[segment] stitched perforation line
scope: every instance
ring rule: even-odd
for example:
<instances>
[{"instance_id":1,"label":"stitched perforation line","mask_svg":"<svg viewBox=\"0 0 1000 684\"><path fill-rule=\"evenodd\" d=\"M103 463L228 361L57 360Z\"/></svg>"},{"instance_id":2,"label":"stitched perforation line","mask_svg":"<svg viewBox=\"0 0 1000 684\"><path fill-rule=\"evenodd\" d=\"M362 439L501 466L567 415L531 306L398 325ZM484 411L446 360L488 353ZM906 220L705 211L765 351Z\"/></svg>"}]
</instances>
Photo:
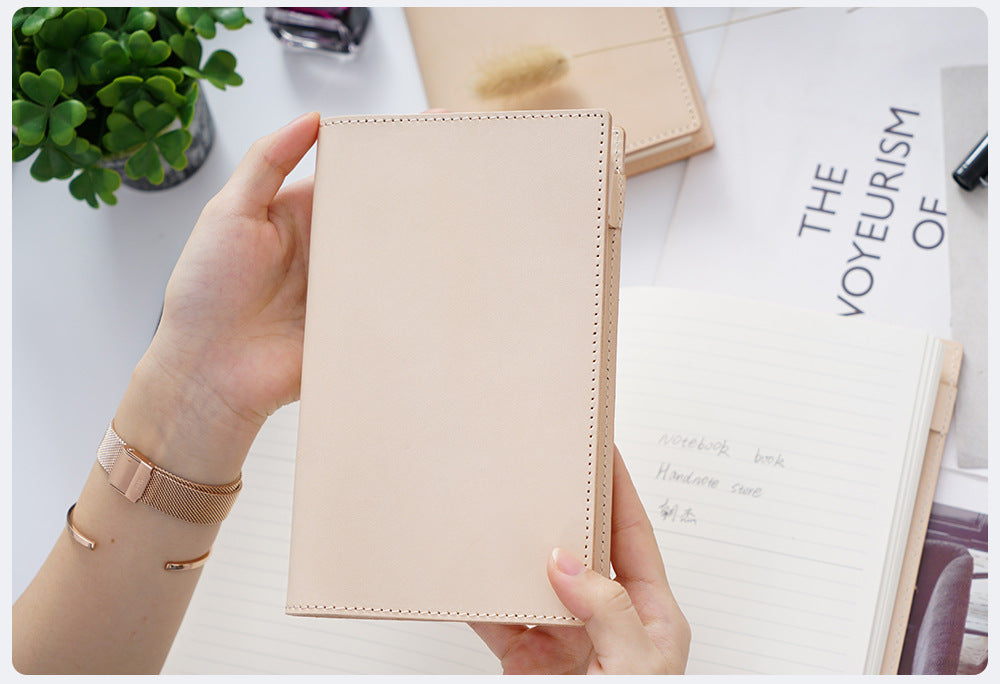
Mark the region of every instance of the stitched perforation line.
<instances>
[{"instance_id":1,"label":"stitched perforation line","mask_svg":"<svg viewBox=\"0 0 1000 684\"><path fill-rule=\"evenodd\" d=\"M605 310L608 348L606 353L605 368L605 387L611 387L611 362L613 341L611 334L611 300L616 297L615 267L617 243L617 230L608 228L610 242L608 270L609 274L608 293L608 305ZM607 503L607 482L608 460L613 461L613 454L609 459L608 452L608 434L611 429L610 410L611 393L607 391L605 399L605 436L603 449L604 465L602 472L602 504L600 555L599 568L604 569L608 518ZM622 176L623 170L623 150L621 145L615 145L613 162L614 182L618 185L619 223L623 214L624 193Z\"/></svg>"},{"instance_id":2,"label":"stitched perforation line","mask_svg":"<svg viewBox=\"0 0 1000 684\"><path fill-rule=\"evenodd\" d=\"M599 568L604 569L608 515L607 506L607 479L608 461L614 458L608 456L608 433L610 429L610 392L606 392L604 413L605 427L605 436L603 450L605 461L602 471L602 506ZM610 230L610 258L612 262L609 266L609 296L614 297L616 284L614 280L613 266L616 248L616 239L615 230ZM606 387L610 387L611 379L611 346L610 331L611 323L609 319L607 326L609 334L607 356L605 363L605 379ZM610 311L606 310L605 315L610 317Z\"/></svg>"},{"instance_id":3,"label":"stitched perforation line","mask_svg":"<svg viewBox=\"0 0 1000 684\"><path fill-rule=\"evenodd\" d=\"M579 622L578 618L572 616L542 615L511 613L492 613L453 611L438 611L366 607L358 606L338 606L315 604L286 605L286 611L308 611L312 610L327 611L360 611L391 614L425 615L432 616L496 618L505 618L523 620L537 619L558 620L569 622Z\"/></svg>"},{"instance_id":4,"label":"stitched perforation line","mask_svg":"<svg viewBox=\"0 0 1000 684\"><path fill-rule=\"evenodd\" d=\"M603 301L602 282L602 251L606 220L604 207L605 185L604 181L607 170L607 122L602 120L597 163L598 178L597 187L597 216L595 236L594 311L594 330L592 336L592 368L589 439L588 448L586 506L584 552L582 560L585 566L592 566L592 544L594 524L594 503L593 499L597 404L600 367L600 331L601 319L600 314ZM601 496L607 496L604 491Z\"/></svg>"},{"instance_id":5,"label":"stitched perforation line","mask_svg":"<svg viewBox=\"0 0 1000 684\"><path fill-rule=\"evenodd\" d=\"M438 121L442 122L459 121L536 119L555 118L589 118L602 117L601 113L584 111L580 112L570 111L563 112L496 112L463 114L421 115L393 116L393 115L327 119L322 121L320 126L330 126L359 123L397 123Z\"/></svg>"}]
</instances>

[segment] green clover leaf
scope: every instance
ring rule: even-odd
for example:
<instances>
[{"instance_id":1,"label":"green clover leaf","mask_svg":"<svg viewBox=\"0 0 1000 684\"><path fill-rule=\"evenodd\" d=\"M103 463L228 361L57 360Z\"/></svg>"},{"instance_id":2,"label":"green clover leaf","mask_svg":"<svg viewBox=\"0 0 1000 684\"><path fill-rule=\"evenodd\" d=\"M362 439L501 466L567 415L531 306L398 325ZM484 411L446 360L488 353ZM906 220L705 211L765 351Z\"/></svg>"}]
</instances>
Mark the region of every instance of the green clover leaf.
<instances>
[{"instance_id":1,"label":"green clover leaf","mask_svg":"<svg viewBox=\"0 0 1000 684\"><path fill-rule=\"evenodd\" d=\"M174 107L183 107L186 101L184 97L177 92L175 82L164 75L156 75L146 79L143 84L144 88L153 95L154 99L169 104Z\"/></svg>"},{"instance_id":2,"label":"green clover leaf","mask_svg":"<svg viewBox=\"0 0 1000 684\"><path fill-rule=\"evenodd\" d=\"M102 152L100 148L90 142L78 137L73 140L69 145L59 148L60 153L64 154L68 158L78 167L85 167L97 164L102 159Z\"/></svg>"},{"instance_id":3,"label":"green clover leaf","mask_svg":"<svg viewBox=\"0 0 1000 684\"><path fill-rule=\"evenodd\" d=\"M39 74L24 72L19 79L21 90L34 102L27 100L15 100L12 104L12 122L17 128L19 142L28 145L39 145L47 134L55 145L68 145L75 136L75 128L86 120L87 111L85 105L77 100L68 100L55 104L60 95L63 83L62 77L59 72L53 69L48 69Z\"/></svg>"},{"instance_id":4,"label":"green clover leaf","mask_svg":"<svg viewBox=\"0 0 1000 684\"><path fill-rule=\"evenodd\" d=\"M102 46L101 56L94 68L94 74L101 77L103 83L123 76L140 77L147 80L155 76L165 77L177 85L182 83L184 76L180 69L174 66L162 66L170 56L172 51L168 43L162 40L152 41L148 33L144 31L138 31L130 35L123 46L119 41L112 41ZM159 99L163 99L176 106L181 106L181 102L169 87L156 85L158 81L153 81L151 95ZM158 88L165 88L164 92L159 95L154 91ZM105 95L110 95L116 88L105 91Z\"/></svg>"},{"instance_id":5,"label":"green clover leaf","mask_svg":"<svg viewBox=\"0 0 1000 684\"><path fill-rule=\"evenodd\" d=\"M166 104L155 105L146 101L139 101L134 107L133 111L135 119L142 128L145 131L151 136L156 135L178 118L176 109Z\"/></svg>"},{"instance_id":6,"label":"green clover leaf","mask_svg":"<svg viewBox=\"0 0 1000 684\"><path fill-rule=\"evenodd\" d=\"M200 41L194 32L189 30L183 33L177 33L169 37L169 44L174 53L188 66L197 70L200 64L202 53L202 46Z\"/></svg>"},{"instance_id":7,"label":"green clover leaf","mask_svg":"<svg viewBox=\"0 0 1000 684\"><path fill-rule=\"evenodd\" d=\"M51 68L57 69L64 78L64 92L71 93L75 91L79 83L95 83L95 78L91 68L100 60L103 44L113 39L101 30L106 24L106 18L103 12L95 8L76 8L59 17L46 21L37 34L39 50L36 64L39 70Z\"/></svg>"},{"instance_id":8,"label":"green clover leaf","mask_svg":"<svg viewBox=\"0 0 1000 684\"><path fill-rule=\"evenodd\" d=\"M215 19L209 11L203 8L179 7L177 10L177 18L179 22L185 26L193 29L199 36L209 39L214 38L216 32L215 23Z\"/></svg>"},{"instance_id":9,"label":"green clover leaf","mask_svg":"<svg viewBox=\"0 0 1000 684\"><path fill-rule=\"evenodd\" d=\"M62 155L57 152L52 145L44 146L30 168L30 175L37 180L43 182L55 178L64 179L69 178L76 168Z\"/></svg>"},{"instance_id":10,"label":"green clover leaf","mask_svg":"<svg viewBox=\"0 0 1000 684\"><path fill-rule=\"evenodd\" d=\"M238 29L250 22L249 18L246 17L242 8L238 7L217 7L215 8L209 8L208 11L217 21L230 30Z\"/></svg>"},{"instance_id":11,"label":"green clover leaf","mask_svg":"<svg viewBox=\"0 0 1000 684\"><path fill-rule=\"evenodd\" d=\"M47 141L41 148L38 156L33 163L30 170L32 177L43 182L55 178L64 179L69 178L79 167L94 165L101 159L100 149L77 137L70 144L63 146L56 145Z\"/></svg>"},{"instance_id":12,"label":"green clover leaf","mask_svg":"<svg viewBox=\"0 0 1000 684\"><path fill-rule=\"evenodd\" d=\"M138 101L152 101L167 104L176 109L184 107L187 101L185 96L177 91L177 85L183 78L175 80L170 76L180 75L178 71L165 69L145 79L139 76L131 75L120 76L96 93L101 104L118 112L129 113Z\"/></svg>"},{"instance_id":13,"label":"green clover leaf","mask_svg":"<svg viewBox=\"0 0 1000 684\"><path fill-rule=\"evenodd\" d=\"M46 20L59 16L62 12L62 8L58 7L42 7L34 10L30 15L26 14L25 10L18 10L19 13L23 13L20 18L16 12L15 14L13 24L14 29L20 28L22 32L25 36L35 35L39 32Z\"/></svg>"},{"instance_id":14,"label":"green clover leaf","mask_svg":"<svg viewBox=\"0 0 1000 684\"><path fill-rule=\"evenodd\" d=\"M86 120L87 111L83 103L77 100L66 100L53 107L48 115L49 136L56 145L65 145L70 143L74 138L76 134L75 128Z\"/></svg>"},{"instance_id":15,"label":"green clover leaf","mask_svg":"<svg viewBox=\"0 0 1000 684\"><path fill-rule=\"evenodd\" d=\"M188 130L181 128L172 130L159 136L155 140L156 146L165 161L174 169L181 170L187 166L187 159L185 153L194 138Z\"/></svg>"},{"instance_id":16,"label":"green clover leaf","mask_svg":"<svg viewBox=\"0 0 1000 684\"><path fill-rule=\"evenodd\" d=\"M227 85L240 85L243 81L242 77L235 72L236 59L230 52L223 50L214 51L209 57L204 66L200 66L202 51L201 43L193 29L184 33L171 36L169 42L173 52L185 63L180 69L183 74L194 79L203 79L207 80L220 89L224 90Z\"/></svg>"},{"instance_id":17,"label":"green clover leaf","mask_svg":"<svg viewBox=\"0 0 1000 684\"><path fill-rule=\"evenodd\" d=\"M19 79L19 85L26 95L39 104L45 107L51 107L57 100L62 90L64 80L58 71L49 69L37 74L26 71Z\"/></svg>"},{"instance_id":18,"label":"green clover leaf","mask_svg":"<svg viewBox=\"0 0 1000 684\"><path fill-rule=\"evenodd\" d=\"M109 131L103 138L104 145L110 152L115 153L125 152L137 147L146 141L147 137L139 127L125 114L114 112L107 117L107 124Z\"/></svg>"},{"instance_id":19,"label":"green clover leaf","mask_svg":"<svg viewBox=\"0 0 1000 684\"><path fill-rule=\"evenodd\" d=\"M149 77L156 75L164 76L171 80L178 87L184 80L184 75L179 68L173 67L168 67L160 66L145 71L144 73Z\"/></svg>"},{"instance_id":20,"label":"green clover leaf","mask_svg":"<svg viewBox=\"0 0 1000 684\"><path fill-rule=\"evenodd\" d=\"M117 200L113 193L120 187L121 179L118 173L105 168L93 166L84 169L70 182L69 187L71 193L75 198L85 201L93 208L99 208L98 197L110 206L116 204Z\"/></svg>"},{"instance_id":21,"label":"green clover leaf","mask_svg":"<svg viewBox=\"0 0 1000 684\"><path fill-rule=\"evenodd\" d=\"M19 143L12 148L12 158L14 162L22 161L30 157L39 148L35 145L30 145Z\"/></svg>"},{"instance_id":22,"label":"green clover leaf","mask_svg":"<svg viewBox=\"0 0 1000 684\"><path fill-rule=\"evenodd\" d=\"M245 15L241 7L224 7L202 8L181 7L177 8L176 15L177 19L182 25L193 29L201 37L211 39L216 35L216 22L220 23L229 30L235 30L251 22Z\"/></svg>"},{"instance_id":23,"label":"green clover leaf","mask_svg":"<svg viewBox=\"0 0 1000 684\"><path fill-rule=\"evenodd\" d=\"M106 107L113 107L140 88L144 80L140 76L128 75L124 75L116 78L97 92L97 96L101 104Z\"/></svg>"},{"instance_id":24,"label":"green clover leaf","mask_svg":"<svg viewBox=\"0 0 1000 684\"><path fill-rule=\"evenodd\" d=\"M130 32L139 30L148 31L152 31L156 25L157 21L156 14L148 8L137 7L133 7L128 9L128 13L121 27L123 31Z\"/></svg>"},{"instance_id":25,"label":"green clover leaf","mask_svg":"<svg viewBox=\"0 0 1000 684\"><path fill-rule=\"evenodd\" d=\"M15 100L12 104L12 124L16 127L19 143L27 145L38 145L44 138L48 120L48 112L46 108L24 100Z\"/></svg>"},{"instance_id":26,"label":"green clover leaf","mask_svg":"<svg viewBox=\"0 0 1000 684\"><path fill-rule=\"evenodd\" d=\"M126 75L130 68L129 58L124 48L115 40L110 40L102 45L98 60L92 67L92 73L99 83L106 83L119 76Z\"/></svg>"},{"instance_id":27,"label":"green clover leaf","mask_svg":"<svg viewBox=\"0 0 1000 684\"><path fill-rule=\"evenodd\" d=\"M243 83L243 78L235 72L236 60L232 53L224 50L218 50L212 53L201 70L200 75L218 88L224 90L227 85L237 86Z\"/></svg>"},{"instance_id":28,"label":"green clover leaf","mask_svg":"<svg viewBox=\"0 0 1000 684\"><path fill-rule=\"evenodd\" d=\"M86 34L98 31L106 25L106 15L100 10L96 8L76 8L59 17L46 21L39 31L38 36L41 42L46 46L64 50L70 49Z\"/></svg>"},{"instance_id":29,"label":"green clover leaf","mask_svg":"<svg viewBox=\"0 0 1000 684\"><path fill-rule=\"evenodd\" d=\"M177 170L187 166L186 150L192 142L192 135L186 129L178 128L162 132L178 118L177 110L167 104L154 105L146 101L139 101L134 106L131 117L119 112L109 115L107 122L109 131L104 138L105 147L114 152L132 152L125 164L125 172L132 180L144 177L154 184L162 183L165 174L161 159Z\"/></svg>"},{"instance_id":30,"label":"green clover leaf","mask_svg":"<svg viewBox=\"0 0 1000 684\"><path fill-rule=\"evenodd\" d=\"M152 184L160 184L164 180L165 174L156 146L150 143L143 146L132 155L126 163L125 168L126 173L131 179L147 178Z\"/></svg>"},{"instance_id":31,"label":"green clover leaf","mask_svg":"<svg viewBox=\"0 0 1000 684\"><path fill-rule=\"evenodd\" d=\"M171 51L167 42L161 40L153 41L149 33L144 30L140 30L131 34L128 38L126 48L132 59L139 67L148 67L158 65L170 56Z\"/></svg>"}]
</instances>

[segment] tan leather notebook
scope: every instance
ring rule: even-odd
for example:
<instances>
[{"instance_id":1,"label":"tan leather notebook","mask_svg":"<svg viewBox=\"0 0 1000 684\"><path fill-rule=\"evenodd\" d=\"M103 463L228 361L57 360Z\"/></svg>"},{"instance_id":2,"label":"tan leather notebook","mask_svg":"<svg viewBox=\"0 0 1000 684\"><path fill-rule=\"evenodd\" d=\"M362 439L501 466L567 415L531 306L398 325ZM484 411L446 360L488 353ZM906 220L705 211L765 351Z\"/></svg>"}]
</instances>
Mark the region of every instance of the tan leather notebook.
<instances>
[{"instance_id":1,"label":"tan leather notebook","mask_svg":"<svg viewBox=\"0 0 1000 684\"><path fill-rule=\"evenodd\" d=\"M608 574L619 234L624 188L622 165L623 135L605 110L438 114L333 118L321 122L317 155L287 602L288 614L559 624L576 622L551 591L544 569L553 547L567 548L596 570Z\"/></svg>"},{"instance_id":2,"label":"tan leather notebook","mask_svg":"<svg viewBox=\"0 0 1000 684\"><path fill-rule=\"evenodd\" d=\"M626 174L633 175L712 148L713 139L705 109L672 9L649 7L527 7L515 8L409 7L406 15L429 106L457 111L490 109L507 110L606 107L626 133ZM568 59L568 73L556 82L520 95L486 99L477 96L473 87L482 66L492 60L518 54L524 47L545 46L562 52Z\"/></svg>"}]
</instances>

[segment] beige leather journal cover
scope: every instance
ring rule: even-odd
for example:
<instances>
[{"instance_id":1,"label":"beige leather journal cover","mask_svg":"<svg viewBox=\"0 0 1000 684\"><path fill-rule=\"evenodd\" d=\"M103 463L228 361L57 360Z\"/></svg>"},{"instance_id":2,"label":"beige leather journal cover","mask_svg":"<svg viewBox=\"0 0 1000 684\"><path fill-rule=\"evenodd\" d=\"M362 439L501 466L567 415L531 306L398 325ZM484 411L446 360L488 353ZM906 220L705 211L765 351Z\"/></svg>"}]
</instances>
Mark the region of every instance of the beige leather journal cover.
<instances>
[{"instance_id":1,"label":"beige leather journal cover","mask_svg":"<svg viewBox=\"0 0 1000 684\"><path fill-rule=\"evenodd\" d=\"M555 624L575 623L547 584L546 562L554 546L567 548L600 573L608 574L619 237L623 197L622 136L605 110L336 117L322 121L317 154L287 605L287 614Z\"/></svg>"},{"instance_id":2,"label":"beige leather journal cover","mask_svg":"<svg viewBox=\"0 0 1000 684\"><path fill-rule=\"evenodd\" d=\"M490 109L512 110L599 107L608 109L627 134L626 171L629 176L704 151L714 144L703 102L672 9L649 7L503 7L410 7L405 11L429 106L456 111ZM480 99L472 89L480 66L493 58L517 54L522 48L541 45L556 49L568 56L568 74L552 84L526 94L500 99Z\"/></svg>"}]
</instances>

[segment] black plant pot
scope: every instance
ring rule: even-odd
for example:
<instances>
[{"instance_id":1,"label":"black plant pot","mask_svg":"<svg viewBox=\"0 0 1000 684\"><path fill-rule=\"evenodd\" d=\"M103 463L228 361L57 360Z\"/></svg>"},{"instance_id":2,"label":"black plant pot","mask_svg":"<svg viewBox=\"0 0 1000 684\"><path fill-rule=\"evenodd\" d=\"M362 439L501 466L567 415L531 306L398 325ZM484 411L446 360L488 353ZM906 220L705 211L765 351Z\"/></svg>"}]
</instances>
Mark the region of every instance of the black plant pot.
<instances>
[{"instance_id":1,"label":"black plant pot","mask_svg":"<svg viewBox=\"0 0 1000 684\"><path fill-rule=\"evenodd\" d=\"M139 190L150 191L163 190L176 186L196 173L204 163L214 143L215 131L214 121L206 99L203 95L199 95L195 105L194 115L188 129L192 136L192 143L185 152L189 164L178 171L161 159L165 172L163 181L159 184L153 184L145 178L130 179L125 172L126 157L105 159L102 163L105 167L118 172L121 177L123 185Z\"/></svg>"}]
</instances>

